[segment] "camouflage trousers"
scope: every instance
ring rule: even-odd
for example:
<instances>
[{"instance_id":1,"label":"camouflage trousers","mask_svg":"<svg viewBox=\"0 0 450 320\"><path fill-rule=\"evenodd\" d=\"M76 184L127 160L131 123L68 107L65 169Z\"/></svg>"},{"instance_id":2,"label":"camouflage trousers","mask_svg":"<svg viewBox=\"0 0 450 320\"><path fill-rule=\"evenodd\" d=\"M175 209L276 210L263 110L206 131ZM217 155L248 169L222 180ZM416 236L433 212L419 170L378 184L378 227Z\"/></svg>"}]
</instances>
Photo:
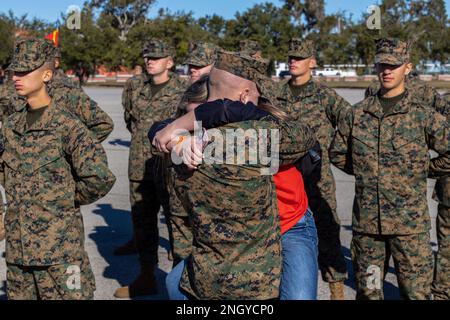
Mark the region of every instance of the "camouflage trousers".
<instances>
[{"instance_id":1,"label":"camouflage trousers","mask_svg":"<svg viewBox=\"0 0 450 320\"><path fill-rule=\"evenodd\" d=\"M341 248L340 233L340 221L336 212L336 198L334 181L331 174L326 177L322 176L322 181L315 183L312 181L305 181L305 185L310 207L314 215L319 241L319 268L321 272L323 281L330 283L341 282L347 280L348 276L346 262Z\"/></svg>"},{"instance_id":2,"label":"camouflage trousers","mask_svg":"<svg viewBox=\"0 0 450 320\"><path fill-rule=\"evenodd\" d=\"M412 235L398 236L369 235L354 232L351 247L353 265L355 276L357 296L356 300L381 300L384 298L383 291L383 282L388 271L390 255L393 256L401 298L409 300L427 300L431 299L431 285L433 278L433 255L429 233L425 233Z\"/></svg>"},{"instance_id":3,"label":"camouflage trousers","mask_svg":"<svg viewBox=\"0 0 450 320\"><path fill-rule=\"evenodd\" d=\"M169 221L169 193L159 184L153 180L145 180L143 181L130 181L130 193L131 211L134 235L139 258L141 264L147 264L158 265L158 260L159 235L158 222L158 215L162 206L166 221ZM169 238L172 238L172 233L170 227L170 223L168 223L169 233Z\"/></svg>"},{"instance_id":4,"label":"camouflage trousers","mask_svg":"<svg viewBox=\"0 0 450 320\"><path fill-rule=\"evenodd\" d=\"M9 300L91 300L94 298L95 284L95 279L87 258L80 262L75 262L61 265L37 267L31 267L15 265L7 265L7 295Z\"/></svg>"},{"instance_id":5,"label":"camouflage trousers","mask_svg":"<svg viewBox=\"0 0 450 320\"><path fill-rule=\"evenodd\" d=\"M192 227L190 220L186 211L183 207L181 202L178 196L173 188L169 188L170 196L170 213L168 219L172 233L172 237L171 242L173 258L173 264L174 266L178 265L181 261L185 260L191 253L192 249L193 238Z\"/></svg>"},{"instance_id":6,"label":"camouflage trousers","mask_svg":"<svg viewBox=\"0 0 450 320\"><path fill-rule=\"evenodd\" d=\"M432 292L435 300L450 300L450 224L450 207L440 204L438 205L438 213L436 221L438 245L438 252L436 257L435 272L432 288Z\"/></svg>"}]
</instances>

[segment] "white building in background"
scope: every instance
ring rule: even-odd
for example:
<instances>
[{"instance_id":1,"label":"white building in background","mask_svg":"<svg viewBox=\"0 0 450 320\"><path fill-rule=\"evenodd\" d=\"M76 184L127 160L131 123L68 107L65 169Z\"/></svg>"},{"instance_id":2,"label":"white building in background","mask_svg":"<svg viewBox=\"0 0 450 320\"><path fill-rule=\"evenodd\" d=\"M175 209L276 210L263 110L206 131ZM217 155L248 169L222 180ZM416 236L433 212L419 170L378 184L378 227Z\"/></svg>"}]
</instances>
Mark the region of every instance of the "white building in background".
<instances>
[{"instance_id":1,"label":"white building in background","mask_svg":"<svg viewBox=\"0 0 450 320\"><path fill-rule=\"evenodd\" d=\"M281 72L289 72L289 68L288 63L284 62L279 62L275 61L275 75L279 77Z\"/></svg>"},{"instance_id":2,"label":"white building in background","mask_svg":"<svg viewBox=\"0 0 450 320\"><path fill-rule=\"evenodd\" d=\"M427 74L431 75L436 74L450 74L450 63L442 64L440 62L436 61L423 61L416 65L416 69L422 74Z\"/></svg>"}]
</instances>

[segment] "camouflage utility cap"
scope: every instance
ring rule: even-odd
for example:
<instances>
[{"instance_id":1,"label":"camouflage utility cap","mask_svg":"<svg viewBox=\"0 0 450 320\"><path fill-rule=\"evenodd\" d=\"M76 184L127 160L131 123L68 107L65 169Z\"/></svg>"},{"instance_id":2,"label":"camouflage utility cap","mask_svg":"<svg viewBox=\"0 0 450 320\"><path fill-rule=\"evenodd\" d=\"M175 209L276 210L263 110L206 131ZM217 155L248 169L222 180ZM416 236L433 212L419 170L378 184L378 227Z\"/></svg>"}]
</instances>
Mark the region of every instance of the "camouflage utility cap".
<instances>
[{"instance_id":1,"label":"camouflage utility cap","mask_svg":"<svg viewBox=\"0 0 450 320\"><path fill-rule=\"evenodd\" d=\"M192 43L190 47L188 59L185 62L186 65L191 65L199 67L205 67L214 64L216 59L217 50L217 46L211 43L206 43L198 42L196 43Z\"/></svg>"},{"instance_id":2,"label":"camouflage utility cap","mask_svg":"<svg viewBox=\"0 0 450 320\"><path fill-rule=\"evenodd\" d=\"M239 53L224 51L219 51L215 68L226 71L240 77L251 81L255 83L262 97L274 102L275 100L275 83L270 78L266 76L269 64L269 60L260 58L254 58L244 53Z\"/></svg>"},{"instance_id":3,"label":"camouflage utility cap","mask_svg":"<svg viewBox=\"0 0 450 320\"><path fill-rule=\"evenodd\" d=\"M409 62L410 54L410 46L407 42L401 41L397 39L391 38L384 38L376 41L376 53L375 62L376 64L401 65Z\"/></svg>"},{"instance_id":4,"label":"camouflage utility cap","mask_svg":"<svg viewBox=\"0 0 450 320\"><path fill-rule=\"evenodd\" d=\"M154 39L146 42L143 49L143 57L146 58L164 58L170 56L174 56L175 51L173 47L165 42L161 40Z\"/></svg>"},{"instance_id":5,"label":"camouflage utility cap","mask_svg":"<svg viewBox=\"0 0 450 320\"><path fill-rule=\"evenodd\" d=\"M54 47L52 42L47 40L41 39L30 39L18 42L16 45L12 62L9 67L9 70L16 72L29 72L37 69L41 67L45 62L49 62L53 61L54 57Z\"/></svg>"},{"instance_id":6,"label":"camouflage utility cap","mask_svg":"<svg viewBox=\"0 0 450 320\"><path fill-rule=\"evenodd\" d=\"M306 40L298 38L295 38L290 41L289 46L288 56L291 57L303 58L303 59L311 57L316 55L315 45L314 45L313 41L309 40Z\"/></svg>"},{"instance_id":7,"label":"camouflage utility cap","mask_svg":"<svg viewBox=\"0 0 450 320\"><path fill-rule=\"evenodd\" d=\"M256 59L246 54L227 51L220 51L217 57L217 61L215 65L215 68L226 71L233 74L237 76L251 81L256 82L263 76L266 74L269 62L267 59Z\"/></svg>"},{"instance_id":8,"label":"camouflage utility cap","mask_svg":"<svg viewBox=\"0 0 450 320\"><path fill-rule=\"evenodd\" d=\"M244 40L240 41L240 51L247 54L252 55L256 54L258 52L262 51L262 48L260 43L256 41L250 40Z\"/></svg>"}]
</instances>

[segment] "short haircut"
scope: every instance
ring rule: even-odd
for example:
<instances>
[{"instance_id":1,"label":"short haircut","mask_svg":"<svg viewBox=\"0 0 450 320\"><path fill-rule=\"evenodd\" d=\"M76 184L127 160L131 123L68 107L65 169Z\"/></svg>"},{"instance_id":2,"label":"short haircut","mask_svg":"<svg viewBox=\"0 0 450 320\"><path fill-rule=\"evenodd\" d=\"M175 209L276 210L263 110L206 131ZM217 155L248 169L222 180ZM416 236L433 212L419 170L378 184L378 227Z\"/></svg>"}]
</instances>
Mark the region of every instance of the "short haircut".
<instances>
[{"instance_id":1,"label":"short haircut","mask_svg":"<svg viewBox=\"0 0 450 320\"><path fill-rule=\"evenodd\" d=\"M55 71L55 63L54 59L47 61L40 67L42 68L50 70L53 72Z\"/></svg>"}]
</instances>

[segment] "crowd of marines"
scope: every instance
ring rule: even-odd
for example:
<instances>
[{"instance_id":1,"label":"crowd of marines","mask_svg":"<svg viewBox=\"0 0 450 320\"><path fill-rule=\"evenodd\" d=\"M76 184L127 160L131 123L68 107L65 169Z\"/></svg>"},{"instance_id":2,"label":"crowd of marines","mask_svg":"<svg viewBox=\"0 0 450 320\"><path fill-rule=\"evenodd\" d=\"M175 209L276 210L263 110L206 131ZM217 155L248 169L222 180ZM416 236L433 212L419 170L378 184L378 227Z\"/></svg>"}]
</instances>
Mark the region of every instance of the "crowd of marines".
<instances>
[{"instance_id":1,"label":"crowd of marines","mask_svg":"<svg viewBox=\"0 0 450 320\"><path fill-rule=\"evenodd\" d=\"M133 235L129 242L115 250L118 255L138 253L141 270L132 283L115 291L115 298L130 298L158 293L155 272L158 265L158 214L162 210L168 227L171 249L169 255L174 267L181 266L180 292L190 299L279 299L282 268L280 228L273 176L259 174L251 164L201 164L193 170L171 163L168 146L184 140L165 129L149 139L149 133L156 124L185 115L201 116L187 107L187 93L203 81L209 86L230 86L230 93L215 99L232 99L232 85L222 78L207 79L209 74L220 71L255 84L258 98L278 108L289 117L289 121L257 119L215 125L218 130L261 128L280 130L280 162L287 163L299 161L317 141L322 149L320 170L303 178L309 205L317 228L318 264L323 281L328 282L332 300L344 300L344 283L349 277L340 241L340 223L336 210L336 186L331 164L356 178L353 210L351 251L358 299L383 299L383 282L392 255L402 299L449 299L450 141L449 94L442 94L412 75L411 43L386 37L376 41L376 68L379 79L368 88L364 100L352 106L332 89L313 79L311 73L316 66L314 42L292 38L287 56L292 78L278 83L267 76L269 61L263 58L261 46L255 41L242 41L238 52L226 51L210 43L192 43L186 63L189 67L189 80L174 74L175 49L169 44L159 39L150 39L143 45L144 72L129 79L124 86L122 101L126 126L131 135L128 171ZM110 191L115 182L101 144L113 130L113 121L82 89L61 71L59 51L51 42L39 39L25 39L17 42L9 70L11 77L0 89L1 137L0 182L6 191L4 224L0 223L0 240L6 236L7 294L9 299L93 299L95 281L84 245L84 230L80 207L97 201ZM437 221L438 253L434 258L430 240L431 223L427 203L427 178L437 179L434 198L439 203ZM378 269L381 285L373 285L374 271ZM438 155L431 159L430 149ZM239 91L235 100L243 98Z\"/></svg>"}]
</instances>

